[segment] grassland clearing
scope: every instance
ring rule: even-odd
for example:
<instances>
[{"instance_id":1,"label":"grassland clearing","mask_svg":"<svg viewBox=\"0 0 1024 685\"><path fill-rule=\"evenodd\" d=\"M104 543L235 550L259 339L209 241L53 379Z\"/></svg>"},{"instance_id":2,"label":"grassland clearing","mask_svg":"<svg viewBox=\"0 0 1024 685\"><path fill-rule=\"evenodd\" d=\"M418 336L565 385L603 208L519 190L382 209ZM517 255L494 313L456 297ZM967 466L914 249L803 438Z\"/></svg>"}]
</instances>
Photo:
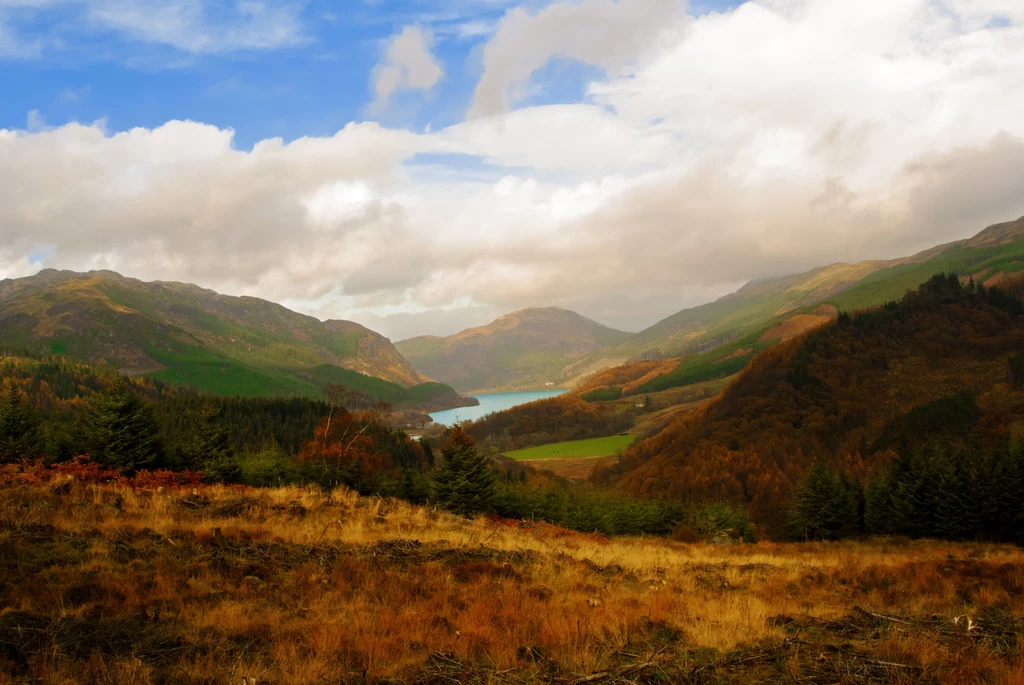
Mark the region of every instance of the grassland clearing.
<instances>
[{"instance_id":1,"label":"grassland clearing","mask_svg":"<svg viewBox=\"0 0 1024 685\"><path fill-rule=\"evenodd\" d=\"M634 435L618 435L607 437L559 442L506 452L505 456L521 461L540 460L557 458L601 457L612 456L618 454L638 438Z\"/></svg>"},{"instance_id":2,"label":"grassland clearing","mask_svg":"<svg viewBox=\"0 0 1024 685\"><path fill-rule=\"evenodd\" d=\"M292 487L260 490L220 487L161 492L67 481L24 483L8 478L0 496L0 683L238 683L244 677L275 685L321 682L486 683L582 682L689 683L1023 683L1024 551L1006 546L889 540L869 543L717 545L580 534L544 524L482 518L469 520L391 500Z\"/></svg>"},{"instance_id":3,"label":"grassland clearing","mask_svg":"<svg viewBox=\"0 0 1024 685\"><path fill-rule=\"evenodd\" d=\"M614 455L609 456L553 458L532 461L531 466L536 469L550 472L567 479L577 481L582 481L588 478L596 466L605 466L611 464L618 458Z\"/></svg>"}]
</instances>

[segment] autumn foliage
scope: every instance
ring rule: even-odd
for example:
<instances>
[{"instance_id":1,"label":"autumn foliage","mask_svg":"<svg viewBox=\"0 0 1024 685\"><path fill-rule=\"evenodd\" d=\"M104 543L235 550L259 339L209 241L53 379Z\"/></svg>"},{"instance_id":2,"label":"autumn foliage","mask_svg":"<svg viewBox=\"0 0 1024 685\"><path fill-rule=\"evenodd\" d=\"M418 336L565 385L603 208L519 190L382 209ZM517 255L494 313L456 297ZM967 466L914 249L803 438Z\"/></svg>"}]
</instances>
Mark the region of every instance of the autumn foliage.
<instances>
[{"instance_id":1,"label":"autumn foliage","mask_svg":"<svg viewBox=\"0 0 1024 685\"><path fill-rule=\"evenodd\" d=\"M834 326L780 344L758 355L717 402L668 426L663 432L634 445L624 456L616 474L604 474L622 489L636 493L697 500L746 502L754 520L775 534L783 529L788 500L812 464L821 457L847 477L863 479L893 458L892 427L915 408L964 390L975 397L982 414L966 434L944 434L944 439L989 450L1006 448L1012 426L1024 420L1024 395L1006 384L1008 360L1024 345L1024 319L1018 299L998 290L962 286L954 276L934 278L901 302L855 316L842 316ZM923 441L933 436L914 434L912 441Z\"/></svg>"}]
</instances>

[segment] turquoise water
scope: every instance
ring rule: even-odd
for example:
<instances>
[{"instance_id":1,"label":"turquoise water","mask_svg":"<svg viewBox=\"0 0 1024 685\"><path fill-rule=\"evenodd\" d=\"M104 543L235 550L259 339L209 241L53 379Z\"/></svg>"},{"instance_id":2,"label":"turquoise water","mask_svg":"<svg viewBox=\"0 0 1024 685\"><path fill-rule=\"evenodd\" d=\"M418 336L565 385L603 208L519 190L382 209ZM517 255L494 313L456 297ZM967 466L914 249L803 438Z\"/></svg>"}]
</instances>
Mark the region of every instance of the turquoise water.
<instances>
[{"instance_id":1,"label":"turquoise water","mask_svg":"<svg viewBox=\"0 0 1024 685\"><path fill-rule=\"evenodd\" d=\"M431 413L430 415L434 422L446 426L468 420L472 421L480 418L488 414L533 401L557 396L563 394L567 390L543 390L535 391L474 395L481 403L477 406L459 408Z\"/></svg>"}]
</instances>

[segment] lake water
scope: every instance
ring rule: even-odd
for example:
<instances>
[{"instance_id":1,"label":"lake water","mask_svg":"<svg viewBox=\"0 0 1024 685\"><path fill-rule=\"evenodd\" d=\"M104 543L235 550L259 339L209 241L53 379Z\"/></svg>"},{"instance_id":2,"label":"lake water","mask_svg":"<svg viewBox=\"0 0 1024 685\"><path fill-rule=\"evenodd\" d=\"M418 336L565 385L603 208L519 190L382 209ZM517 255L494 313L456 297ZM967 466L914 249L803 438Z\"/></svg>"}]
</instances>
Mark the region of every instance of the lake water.
<instances>
[{"instance_id":1,"label":"lake water","mask_svg":"<svg viewBox=\"0 0 1024 685\"><path fill-rule=\"evenodd\" d=\"M429 414L435 423L448 426L467 420L473 421L486 415L492 413L537 400L553 397L563 394L567 390L542 390L534 391L474 395L480 402L479 406L463 407Z\"/></svg>"}]
</instances>

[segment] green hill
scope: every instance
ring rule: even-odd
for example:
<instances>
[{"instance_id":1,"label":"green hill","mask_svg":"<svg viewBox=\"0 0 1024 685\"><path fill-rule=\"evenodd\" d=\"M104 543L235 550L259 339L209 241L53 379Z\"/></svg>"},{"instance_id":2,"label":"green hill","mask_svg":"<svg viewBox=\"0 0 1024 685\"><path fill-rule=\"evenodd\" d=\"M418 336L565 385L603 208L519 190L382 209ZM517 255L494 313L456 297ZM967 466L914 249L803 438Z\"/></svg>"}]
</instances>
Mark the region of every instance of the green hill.
<instances>
[{"instance_id":1,"label":"green hill","mask_svg":"<svg viewBox=\"0 0 1024 685\"><path fill-rule=\"evenodd\" d=\"M144 282L104 270L85 273L45 270L32 277L0 281L0 348L57 354L94 364L119 367L123 372L195 387L203 392L241 396L298 396L321 397L325 383L343 384L347 389L397 404L410 401L412 397L454 395L449 387L434 383L414 370L387 339L351 321L322 321L257 298L227 296L186 283Z\"/></svg>"},{"instance_id":2,"label":"green hill","mask_svg":"<svg viewBox=\"0 0 1024 685\"><path fill-rule=\"evenodd\" d=\"M731 374L739 370L758 350L826 323L839 312L876 306L898 299L935 273L954 272L982 283L995 284L1007 275L1024 269L1024 217L1015 221L990 226L972 238L941 245L905 258L830 265L796 275L751 282L736 292L711 303L678 312L620 343L583 357L568 368L559 383L592 388L608 387L597 382L601 371L631 362L680 358L672 377L650 382L635 392L648 392Z\"/></svg>"},{"instance_id":3,"label":"green hill","mask_svg":"<svg viewBox=\"0 0 1024 685\"><path fill-rule=\"evenodd\" d=\"M422 336L397 343L397 349L420 371L460 390L473 392L535 389L563 380L566 367L581 356L627 340L631 335L602 325L573 312L553 307L524 309L504 316L485 326L468 329L448 337Z\"/></svg>"}]
</instances>

